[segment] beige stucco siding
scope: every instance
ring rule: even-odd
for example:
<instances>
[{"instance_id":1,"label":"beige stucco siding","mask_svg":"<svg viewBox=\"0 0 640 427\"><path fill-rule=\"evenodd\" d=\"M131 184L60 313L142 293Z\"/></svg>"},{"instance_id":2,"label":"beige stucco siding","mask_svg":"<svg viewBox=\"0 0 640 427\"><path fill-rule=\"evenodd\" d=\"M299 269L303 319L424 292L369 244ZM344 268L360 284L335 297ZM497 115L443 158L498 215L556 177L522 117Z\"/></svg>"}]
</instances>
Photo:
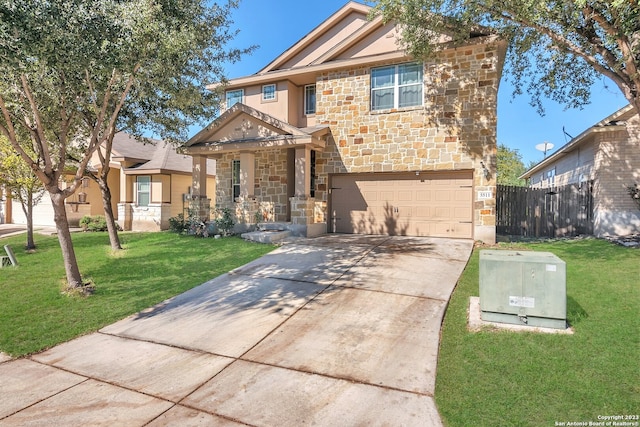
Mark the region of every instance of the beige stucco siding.
<instances>
[{"instance_id":1,"label":"beige stucco siding","mask_svg":"<svg viewBox=\"0 0 640 427\"><path fill-rule=\"evenodd\" d=\"M350 35L356 31L366 23L368 19L366 14L362 13L352 13L346 17L331 29L319 37L316 38L303 49L293 58L279 67L281 69L286 69L308 65L323 55L331 48L345 39Z\"/></svg>"}]
</instances>

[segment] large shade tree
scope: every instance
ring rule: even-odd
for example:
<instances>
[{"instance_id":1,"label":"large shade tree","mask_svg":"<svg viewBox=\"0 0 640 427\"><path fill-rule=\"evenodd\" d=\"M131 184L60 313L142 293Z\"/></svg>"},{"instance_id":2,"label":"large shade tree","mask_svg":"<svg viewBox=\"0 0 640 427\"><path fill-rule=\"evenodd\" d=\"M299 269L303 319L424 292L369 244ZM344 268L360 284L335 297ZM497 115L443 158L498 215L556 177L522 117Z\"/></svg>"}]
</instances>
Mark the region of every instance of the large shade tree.
<instances>
[{"instance_id":1,"label":"large shade tree","mask_svg":"<svg viewBox=\"0 0 640 427\"><path fill-rule=\"evenodd\" d=\"M100 146L108 146L117 130L125 130L137 136L152 133L172 142L184 138L190 125L215 114L219 101L219 94L205 90L205 84L223 80L223 62L237 59L242 52L225 48L234 35L230 30L230 10L238 5L232 1L221 5L213 2L193 0L59 0L54 2L25 0L0 0L0 130L42 183L52 199L56 226L64 261L68 286L75 289L83 285L68 226L64 201L76 191L92 156ZM70 183L64 184L61 178L72 158L76 172ZM108 155L102 159L108 165Z\"/></svg>"},{"instance_id":2,"label":"large shade tree","mask_svg":"<svg viewBox=\"0 0 640 427\"><path fill-rule=\"evenodd\" d=\"M462 43L479 33L473 30L481 25L510 41L506 68L512 75L516 95L526 91L531 95L531 103L543 112L542 99L549 98L571 107L580 107L589 102L590 88L599 76L606 76L613 81L636 110L640 112L640 8L638 0L555 0L377 0L376 11L383 14L388 20L396 20L402 25L402 40L411 53L418 57L431 55L438 48L436 34L449 34L455 43Z\"/></svg>"}]
</instances>

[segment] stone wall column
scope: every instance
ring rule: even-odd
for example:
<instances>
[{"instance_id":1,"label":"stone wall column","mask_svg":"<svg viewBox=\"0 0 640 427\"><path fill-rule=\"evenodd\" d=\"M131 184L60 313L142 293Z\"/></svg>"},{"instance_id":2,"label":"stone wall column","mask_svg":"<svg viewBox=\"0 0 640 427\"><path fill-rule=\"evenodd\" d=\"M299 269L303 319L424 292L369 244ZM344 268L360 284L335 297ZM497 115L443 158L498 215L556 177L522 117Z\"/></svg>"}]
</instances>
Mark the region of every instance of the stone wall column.
<instances>
[{"instance_id":1,"label":"stone wall column","mask_svg":"<svg viewBox=\"0 0 640 427\"><path fill-rule=\"evenodd\" d=\"M315 217L314 213L315 203L315 198L297 197L290 198L291 210L291 222L296 225L307 225L315 223Z\"/></svg>"},{"instance_id":2,"label":"stone wall column","mask_svg":"<svg viewBox=\"0 0 640 427\"><path fill-rule=\"evenodd\" d=\"M252 152L240 152L240 197L246 199L250 199L254 197L255 193L255 154Z\"/></svg>"},{"instance_id":3,"label":"stone wall column","mask_svg":"<svg viewBox=\"0 0 640 427\"><path fill-rule=\"evenodd\" d=\"M125 231L132 231L132 215L133 211L131 203L118 203L117 208L118 218L117 222L121 228Z\"/></svg>"},{"instance_id":4,"label":"stone wall column","mask_svg":"<svg viewBox=\"0 0 640 427\"><path fill-rule=\"evenodd\" d=\"M295 149L295 159L294 163L295 173L295 196L299 198L302 197L310 197L311 177L311 150L306 146Z\"/></svg>"},{"instance_id":5,"label":"stone wall column","mask_svg":"<svg viewBox=\"0 0 640 427\"><path fill-rule=\"evenodd\" d=\"M208 220L210 217L210 199L207 198L207 158L204 156L193 155L192 158L192 197L190 205L190 210L203 220Z\"/></svg>"}]
</instances>

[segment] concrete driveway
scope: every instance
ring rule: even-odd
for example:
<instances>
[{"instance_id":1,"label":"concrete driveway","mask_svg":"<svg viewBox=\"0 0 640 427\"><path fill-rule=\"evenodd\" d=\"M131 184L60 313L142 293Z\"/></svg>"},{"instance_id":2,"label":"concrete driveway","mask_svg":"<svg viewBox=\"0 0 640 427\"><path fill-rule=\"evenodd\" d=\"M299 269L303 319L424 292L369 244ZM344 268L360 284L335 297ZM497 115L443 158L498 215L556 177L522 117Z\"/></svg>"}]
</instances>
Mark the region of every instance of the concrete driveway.
<instances>
[{"instance_id":1,"label":"concrete driveway","mask_svg":"<svg viewBox=\"0 0 640 427\"><path fill-rule=\"evenodd\" d=\"M473 243L465 240L375 236L333 235L291 242L265 256L165 302L100 330L25 359L0 361L0 426L53 425L191 426L202 425L236 426L363 425L440 426L441 422L433 398L440 327L448 299L470 255Z\"/></svg>"}]
</instances>

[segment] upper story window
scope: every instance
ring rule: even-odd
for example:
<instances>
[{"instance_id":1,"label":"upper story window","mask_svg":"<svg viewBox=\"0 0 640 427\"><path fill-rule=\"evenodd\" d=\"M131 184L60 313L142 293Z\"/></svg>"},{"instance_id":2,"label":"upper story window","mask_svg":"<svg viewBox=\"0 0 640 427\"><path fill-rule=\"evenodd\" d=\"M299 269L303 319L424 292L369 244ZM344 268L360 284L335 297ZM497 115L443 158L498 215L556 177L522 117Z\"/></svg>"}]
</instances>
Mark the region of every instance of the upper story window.
<instances>
[{"instance_id":1,"label":"upper story window","mask_svg":"<svg viewBox=\"0 0 640 427\"><path fill-rule=\"evenodd\" d=\"M376 110L420 106L423 104L423 67L421 63L407 63L397 65L374 68L371 69L371 109Z\"/></svg>"},{"instance_id":2,"label":"upper story window","mask_svg":"<svg viewBox=\"0 0 640 427\"><path fill-rule=\"evenodd\" d=\"M310 115L315 114L316 110L316 87L315 83L310 85L305 85L304 90L304 115Z\"/></svg>"},{"instance_id":3,"label":"upper story window","mask_svg":"<svg viewBox=\"0 0 640 427\"><path fill-rule=\"evenodd\" d=\"M151 186L150 184L151 180L151 176L138 176L136 182L137 180L137 206L149 206L150 200Z\"/></svg>"},{"instance_id":4,"label":"upper story window","mask_svg":"<svg viewBox=\"0 0 640 427\"><path fill-rule=\"evenodd\" d=\"M227 109L233 106L234 104L243 102L244 91L243 89L240 89L236 90L226 91L226 107Z\"/></svg>"},{"instance_id":5,"label":"upper story window","mask_svg":"<svg viewBox=\"0 0 640 427\"><path fill-rule=\"evenodd\" d=\"M262 85L262 100L265 101L275 100L276 98L276 84L270 84L266 85Z\"/></svg>"}]
</instances>

